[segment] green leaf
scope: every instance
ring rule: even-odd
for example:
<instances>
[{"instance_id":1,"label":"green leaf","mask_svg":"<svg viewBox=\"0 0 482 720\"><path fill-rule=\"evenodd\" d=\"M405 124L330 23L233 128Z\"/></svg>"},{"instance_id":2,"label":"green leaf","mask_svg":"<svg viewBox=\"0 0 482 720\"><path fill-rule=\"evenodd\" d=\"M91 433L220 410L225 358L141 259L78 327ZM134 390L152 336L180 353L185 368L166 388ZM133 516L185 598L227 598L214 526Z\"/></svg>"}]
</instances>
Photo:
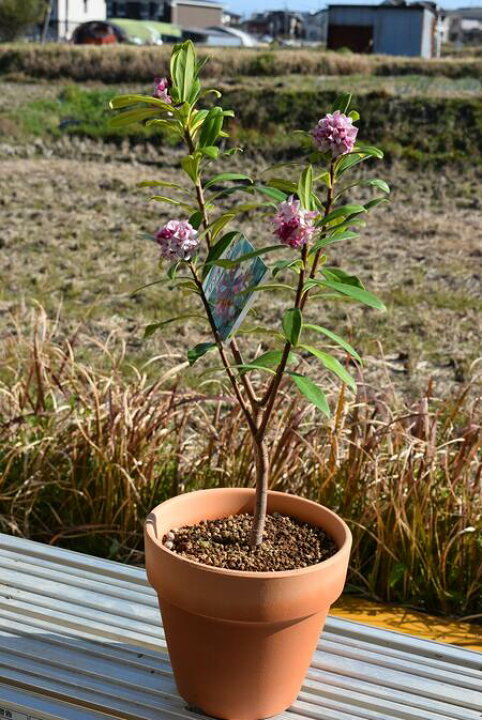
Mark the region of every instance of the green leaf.
<instances>
[{"instance_id":1,"label":"green leaf","mask_svg":"<svg viewBox=\"0 0 482 720\"><path fill-rule=\"evenodd\" d=\"M199 170L199 158L192 155L188 155L181 159L181 166L186 173L194 183L197 181L197 177Z\"/></svg>"},{"instance_id":2,"label":"green leaf","mask_svg":"<svg viewBox=\"0 0 482 720\"><path fill-rule=\"evenodd\" d=\"M297 346L301 332L302 326L302 314L300 308L291 308L286 311L283 317L282 322L283 331L286 338L293 346Z\"/></svg>"},{"instance_id":3,"label":"green leaf","mask_svg":"<svg viewBox=\"0 0 482 720\"><path fill-rule=\"evenodd\" d=\"M294 260L282 260L276 261L273 265L271 273L274 277L282 271L290 269L297 270L302 269L303 263L301 259L296 259Z\"/></svg>"},{"instance_id":4,"label":"green leaf","mask_svg":"<svg viewBox=\"0 0 482 720\"><path fill-rule=\"evenodd\" d=\"M352 122L355 122L359 120L360 118L360 114L355 110L353 110L349 112L348 115L352 120Z\"/></svg>"},{"instance_id":5,"label":"green leaf","mask_svg":"<svg viewBox=\"0 0 482 720\"><path fill-rule=\"evenodd\" d=\"M310 257L319 250L325 247L335 243L340 242L344 240L357 238L358 234L352 231L343 231L345 232L334 233L326 237L320 239L314 243L309 252Z\"/></svg>"},{"instance_id":6,"label":"green leaf","mask_svg":"<svg viewBox=\"0 0 482 720\"><path fill-rule=\"evenodd\" d=\"M365 289L361 281L357 276L346 273L345 271L339 268L326 266L322 269L322 273L325 278L329 280L334 280L335 282L339 282Z\"/></svg>"},{"instance_id":7,"label":"green leaf","mask_svg":"<svg viewBox=\"0 0 482 720\"><path fill-rule=\"evenodd\" d=\"M354 151L363 153L365 155L378 158L381 159L385 156L382 150L374 146L362 144L359 143L355 146Z\"/></svg>"},{"instance_id":8,"label":"green leaf","mask_svg":"<svg viewBox=\"0 0 482 720\"><path fill-rule=\"evenodd\" d=\"M163 187L169 187L178 189L184 191L183 187L176 183L169 182L165 181L150 180L148 181L143 181L137 184L138 187L152 187L156 186Z\"/></svg>"},{"instance_id":9,"label":"green leaf","mask_svg":"<svg viewBox=\"0 0 482 720\"><path fill-rule=\"evenodd\" d=\"M187 353L187 357L190 365L192 366L199 358L203 356L208 352L216 348L216 343L210 342L205 342L197 345L191 349Z\"/></svg>"},{"instance_id":10,"label":"green leaf","mask_svg":"<svg viewBox=\"0 0 482 720\"><path fill-rule=\"evenodd\" d=\"M302 207L307 210L314 210L314 204L312 199L313 189L313 169L312 165L308 165L301 174L298 185L298 194Z\"/></svg>"},{"instance_id":11,"label":"green leaf","mask_svg":"<svg viewBox=\"0 0 482 720\"><path fill-rule=\"evenodd\" d=\"M187 314L170 318L166 320L159 322L150 324L146 326L144 334L144 338L147 338L153 335L155 331L173 322L188 319L196 319L207 320L204 316L191 314Z\"/></svg>"},{"instance_id":12,"label":"green leaf","mask_svg":"<svg viewBox=\"0 0 482 720\"><path fill-rule=\"evenodd\" d=\"M175 45L171 55L170 69L173 82L178 94L180 101L186 102L192 99L195 78L197 77L197 68L195 48L191 40Z\"/></svg>"},{"instance_id":13,"label":"green leaf","mask_svg":"<svg viewBox=\"0 0 482 720\"><path fill-rule=\"evenodd\" d=\"M321 361L325 368L337 375L341 380L353 390L356 391L356 383L352 377L336 358L310 345L301 345L301 347Z\"/></svg>"},{"instance_id":14,"label":"green leaf","mask_svg":"<svg viewBox=\"0 0 482 720\"><path fill-rule=\"evenodd\" d=\"M367 211L374 207L378 206L379 205L388 203L390 201L385 197L379 197L371 200L366 203L364 207Z\"/></svg>"},{"instance_id":15,"label":"green leaf","mask_svg":"<svg viewBox=\"0 0 482 720\"><path fill-rule=\"evenodd\" d=\"M257 364L256 360L251 363L245 363L236 365L230 367L233 367L239 370L243 373L255 370L268 372L273 375L276 374L274 370L267 366L263 365Z\"/></svg>"},{"instance_id":16,"label":"green leaf","mask_svg":"<svg viewBox=\"0 0 482 720\"><path fill-rule=\"evenodd\" d=\"M222 93L218 90L214 88L209 88L202 92L201 97L204 97L210 94L212 94L218 99L222 97ZM202 60L207 61L208 59L207 57Z\"/></svg>"},{"instance_id":17,"label":"green leaf","mask_svg":"<svg viewBox=\"0 0 482 720\"><path fill-rule=\"evenodd\" d=\"M276 245L274 246L270 246L253 251L240 256L234 259L219 259L212 262L212 264L222 267L227 268L232 268L246 261L259 256L275 251L286 248L282 245Z\"/></svg>"},{"instance_id":18,"label":"green leaf","mask_svg":"<svg viewBox=\"0 0 482 720\"><path fill-rule=\"evenodd\" d=\"M386 308L382 301L378 299L375 295L361 288L348 284L333 281L326 279L321 284L349 297L350 297L368 306L381 310L386 310Z\"/></svg>"},{"instance_id":19,"label":"green leaf","mask_svg":"<svg viewBox=\"0 0 482 720\"><path fill-rule=\"evenodd\" d=\"M212 222L209 227L209 231L213 240L214 240L224 227L235 218L235 213L229 212L222 215Z\"/></svg>"},{"instance_id":20,"label":"green leaf","mask_svg":"<svg viewBox=\"0 0 482 720\"><path fill-rule=\"evenodd\" d=\"M212 178L205 184L205 188L208 188L219 183L226 181L234 181L245 180L251 183L253 182L251 178L247 175L240 173L233 173L227 172L219 174Z\"/></svg>"},{"instance_id":21,"label":"green leaf","mask_svg":"<svg viewBox=\"0 0 482 720\"><path fill-rule=\"evenodd\" d=\"M212 159L216 159L219 155L220 151L219 147L213 145L209 145L200 148L199 151L201 154L206 156Z\"/></svg>"},{"instance_id":22,"label":"green leaf","mask_svg":"<svg viewBox=\"0 0 482 720\"><path fill-rule=\"evenodd\" d=\"M199 130L203 123L205 118L208 113L207 109L193 111L191 123L191 134L193 135Z\"/></svg>"},{"instance_id":23,"label":"green leaf","mask_svg":"<svg viewBox=\"0 0 482 720\"><path fill-rule=\"evenodd\" d=\"M377 178L373 178L358 183L361 185L369 186L373 186L379 188L383 193L390 194L390 187L384 180Z\"/></svg>"},{"instance_id":24,"label":"green leaf","mask_svg":"<svg viewBox=\"0 0 482 720\"><path fill-rule=\"evenodd\" d=\"M170 279L175 279L177 272L177 271L181 264L181 261L176 261L170 265L167 272L167 277Z\"/></svg>"},{"instance_id":25,"label":"green leaf","mask_svg":"<svg viewBox=\"0 0 482 720\"><path fill-rule=\"evenodd\" d=\"M346 341L342 338L328 329L318 325L314 324L303 324L303 327L309 329L324 335L329 338L334 342L344 349L353 357L360 363L362 363L362 359L355 349Z\"/></svg>"},{"instance_id":26,"label":"green leaf","mask_svg":"<svg viewBox=\"0 0 482 720\"><path fill-rule=\"evenodd\" d=\"M308 400L312 404L328 417L330 417L330 410L326 396L320 388L308 378L298 373L290 371L287 371L287 375L289 375L300 391Z\"/></svg>"},{"instance_id":27,"label":"green leaf","mask_svg":"<svg viewBox=\"0 0 482 720\"><path fill-rule=\"evenodd\" d=\"M115 128L123 127L131 124L138 123L158 115L158 111L154 109L137 109L120 113L110 118L108 123L110 127Z\"/></svg>"},{"instance_id":28,"label":"green leaf","mask_svg":"<svg viewBox=\"0 0 482 720\"><path fill-rule=\"evenodd\" d=\"M332 112L338 110L342 113L346 113L349 107L352 98L352 94L348 92L341 92L337 97L332 107Z\"/></svg>"},{"instance_id":29,"label":"green leaf","mask_svg":"<svg viewBox=\"0 0 482 720\"><path fill-rule=\"evenodd\" d=\"M198 230L202 223L203 219L203 215L202 211L198 210L197 210L190 216L189 221L189 222L195 230Z\"/></svg>"},{"instance_id":30,"label":"green leaf","mask_svg":"<svg viewBox=\"0 0 482 720\"><path fill-rule=\"evenodd\" d=\"M238 231L230 231L221 237L211 248L208 254L204 267L203 275L205 275L211 266L227 249L235 238L241 235Z\"/></svg>"},{"instance_id":31,"label":"green leaf","mask_svg":"<svg viewBox=\"0 0 482 720\"><path fill-rule=\"evenodd\" d=\"M174 205L183 207L191 211L192 210L192 206L188 204L178 200L164 196L154 195L148 199L152 201L162 202Z\"/></svg>"},{"instance_id":32,"label":"green leaf","mask_svg":"<svg viewBox=\"0 0 482 720\"><path fill-rule=\"evenodd\" d=\"M223 126L224 116L222 108L216 106L210 109L204 120L199 139L200 148L205 148L210 146L214 146L215 143Z\"/></svg>"},{"instance_id":33,"label":"green leaf","mask_svg":"<svg viewBox=\"0 0 482 720\"><path fill-rule=\"evenodd\" d=\"M276 188L262 185L254 185L253 188L256 191L277 202L281 202L287 199L287 194Z\"/></svg>"},{"instance_id":34,"label":"green leaf","mask_svg":"<svg viewBox=\"0 0 482 720\"><path fill-rule=\"evenodd\" d=\"M158 98L153 97L153 96L137 94L129 94L125 95L121 95L114 98L109 101L109 109L119 109L131 106L140 103L146 103L157 107L163 110L172 112L175 108L171 105L164 102Z\"/></svg>"},{"instance_id":35,"label":"green leaf","mask_svg":"<svg viewBox=\"0 0 482 720\"><path fill-rule=\"evenodd\" d=\"M284 193L291 194L297 194L298 190L298 185L294 182L280 178L273 178L268 181L268 186L280 190Z\"/></svg>"},{"instance_id":36,"label":"green leaf","mask_svg":"<svg viewBox=\"0 0 482 720\"><path fill-rule=\"evenodd\" d=\"M341 156L341 157L336 166L336 174L339 176L345 172L352 167L362 162L370 157L369 155L364 155L356 153Z\"/></svg>"},{"instance_id":37,"label":"green leaf","mask_svg":"<svg viewBox=\"0 0 482 720\"><path fill-rule=\"evenodd\" d=\"M287 290L294 291L293 287L286 284L278 283L273 283L269 284L265 284L253 286L248 287L244 290L236 294L240 295L249 294L253 292L257 292L277 290Z\"/></svg>"},{"instance_id":38,"label":"green leaf","mask_svg":"<svg viewBox=\"0 0 482 720\"><path fill-rule=\"evenodd\" d=\"M341 218L351 217L351 216L366 212L365 206L361 205L349 204L337 208L329 213L318 221L317 225L324 225L328 224L334 220Z\"/></svg>"},{"instance_id":39,"label":"green leaf","mask_svg":"<svg viewBox=\"0 0 482 720\"><path fill-rule=\"evenodd\" d=\"M327 188L331 187L331 181L330 174L328 171L324 171L318 175L314 177L314 182L318 182L324 184Z\"/></svg>"},{"instance_id":40,"label":"green leaf","mask_svg":"<svg viewBox=\"0 0 482 720\"><path fill-rule=\"evenodd\" d=\"M254 359L253 363L259 366L266 367L272 367L279 364L283 356L283 351L271 350L273 351L268 351L259 356ZM296 359L296 355L290 352L288 358L288 362L294 362Z\"/></svg>"}]
</instances>

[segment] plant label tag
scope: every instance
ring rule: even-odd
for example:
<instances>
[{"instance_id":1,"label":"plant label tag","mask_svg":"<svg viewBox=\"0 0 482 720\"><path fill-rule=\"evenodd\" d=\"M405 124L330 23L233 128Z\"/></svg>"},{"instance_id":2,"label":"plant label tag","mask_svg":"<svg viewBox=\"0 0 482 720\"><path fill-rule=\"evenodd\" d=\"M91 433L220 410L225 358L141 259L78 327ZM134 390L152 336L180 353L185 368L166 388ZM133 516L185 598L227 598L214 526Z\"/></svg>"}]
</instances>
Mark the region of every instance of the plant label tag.
<instances>
[{"instance_id":1,"label":"plant label tag","mask_svg":"<svg viewBox=\"0 0 482 720\"><path fill-rule=\"evenodd\" d=\"M249 256L255 252L255 248L241 233L239 238L233 242L209 272L203 284L203 289L210 306L214 322L223 342L239 328L254 300L256 290L265 276L268 270L267 266L258 256Z\"/></svg>"}]
</instances>

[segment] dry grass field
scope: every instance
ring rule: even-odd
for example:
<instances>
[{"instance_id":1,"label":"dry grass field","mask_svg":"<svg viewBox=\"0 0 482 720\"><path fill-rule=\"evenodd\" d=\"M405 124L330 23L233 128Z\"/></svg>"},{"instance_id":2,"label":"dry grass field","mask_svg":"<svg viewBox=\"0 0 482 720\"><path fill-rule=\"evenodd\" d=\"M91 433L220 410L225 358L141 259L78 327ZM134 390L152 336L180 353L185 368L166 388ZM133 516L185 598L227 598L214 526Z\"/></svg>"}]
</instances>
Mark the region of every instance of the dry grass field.
<instances>
[{"instance_id":1,"label":"dry grass field","mask_svg":"<svg viewBox=\"0 0 482 720\"><path fill-rule=\"evenodd\" d=\"M183 351L200 340L199 330L187 323L179 331L167 326L164 336L142 341L144 325L174 315L182 300L160 285L131 298L132 290L159 278L156 247L141 235L153 232L166 218L170 207L148 202L148 191L135 187L143 179L161 178L171 180L178 177L178 154L168 149L157 155L153 148L121 151L73 141L70 159L48 156L49 150L39 147L31 158L3 157L0 184L0 260L3 274L0 295L3 331L9 327L9 317L25 314L35 301L42 304L51 315L60 312L66 334L80 325L83 333L102 339L111 333L126 339L129 359L146 360L152 353L169 352L175 361L182 359ZM395 165L384 173L392 187L392 203L374 213L356 246L348 243L333 251L332 258L345 269L358 271L369 288L380 294L389 308L386 314L345 304L322 308L325 323L344 331L364 354L368 372L383 369L409 393L419 389L432 377L443 394L455 383L468 381L478 373L482 322L480 221L481 207L477 176L470 170L463 176L457 171L415 173ZM267 242L272 231L268 219L249 220L248 233L254 243ZM265 317L280 318L283 299L269 307L261 296L255 308ZM262 175L262 158L237 160L241 170Z\"/></svg>"}]
</instances>

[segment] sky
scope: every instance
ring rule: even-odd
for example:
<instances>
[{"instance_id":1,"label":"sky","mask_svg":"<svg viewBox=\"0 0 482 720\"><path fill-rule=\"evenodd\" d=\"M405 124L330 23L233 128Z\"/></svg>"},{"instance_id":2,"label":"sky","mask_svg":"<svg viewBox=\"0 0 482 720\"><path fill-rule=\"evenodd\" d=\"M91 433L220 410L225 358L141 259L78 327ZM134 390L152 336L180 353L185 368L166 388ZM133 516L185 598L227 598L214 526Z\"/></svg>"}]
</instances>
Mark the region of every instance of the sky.
<instances>
[{"instance_id":1,"label":"sky","mask_svg":"<svg viewBox=\"0 0 482 720\"><path fill-rule=\"evenodd\" d=\"M324 8L330 0L224 0L229 10L248 16L257 11L281 9L287 9L301 11L315 11ZM449 9L454 9L458 7L467 7L480 5L480 0L439 0L439 4L444 8ZM380 0L331 0L333 3L360 4L379 4Z\"/></svg>"}]
</instances>

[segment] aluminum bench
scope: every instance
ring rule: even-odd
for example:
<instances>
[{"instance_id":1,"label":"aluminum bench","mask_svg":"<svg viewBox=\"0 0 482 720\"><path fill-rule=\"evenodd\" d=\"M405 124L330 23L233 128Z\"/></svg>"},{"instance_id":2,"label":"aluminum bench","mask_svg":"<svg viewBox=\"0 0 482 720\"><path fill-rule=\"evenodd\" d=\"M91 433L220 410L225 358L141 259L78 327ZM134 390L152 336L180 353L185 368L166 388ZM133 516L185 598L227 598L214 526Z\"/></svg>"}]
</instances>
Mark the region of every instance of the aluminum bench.
<instances>
[{"instance_id":1,"label":"aluminum bench","mask_svg":"<svg viewBox=\"0 0 482 720\"><path fill-rule=\"evenodd\" d=\"M177 693L168 659L156 597L146 582L144 570L0 534L0 720L195 720L201 717L190 711ZM279 717L288 720L478 720L482 717L482 654L448 645L330 617L327 623L297 702Z\"/></svg>"}]
</instances>

